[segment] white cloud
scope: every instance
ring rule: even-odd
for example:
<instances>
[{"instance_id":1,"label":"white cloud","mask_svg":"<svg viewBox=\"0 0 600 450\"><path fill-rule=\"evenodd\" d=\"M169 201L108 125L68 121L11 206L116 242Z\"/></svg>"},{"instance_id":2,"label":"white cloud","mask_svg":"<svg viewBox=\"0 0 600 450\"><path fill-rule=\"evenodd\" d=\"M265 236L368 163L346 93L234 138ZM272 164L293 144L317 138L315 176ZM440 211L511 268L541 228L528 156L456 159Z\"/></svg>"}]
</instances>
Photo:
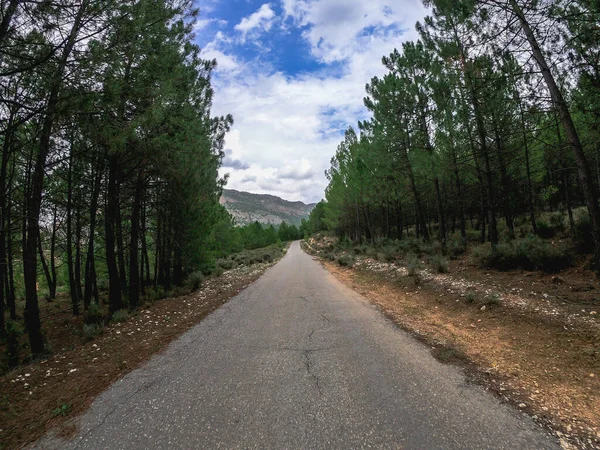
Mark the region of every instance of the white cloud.
<instances>
[{"instance_id":1,"label":"white cloud","mask_svg":"<svg viewBox=\"0 0 600 450\"><path fill-rule=\"evenodd\" d=\"M240 23L235 26L234 29L241 32L244 40L248 33L255 29L259 28L265 31L269 31L271 28L273 20L275 17L275 13L271 8L271 4L263 4L258 10L249 16L242 19Z\"/></svg>"},{"instance_id":2,"label":"white cloud","mask_svg":"<svg viewBox=\"0 0 600 450\"><path fill-rule=\"evenodd\" d=\"M290 76L274 71L262 61L242 61L228 52L227 38L221 35L205 49L203 55L217 58L220 68L214 79L215 95L214 114L233 113L235 122L234 127L227 137L228 158L246 163L238 169L223 168L222 173L230 172L228 187L252 192L274 194L290 200L313 202L321 199L327 183L324 174L347 127L366 117L366 111L363 106L364 88L373 76L382 75L385 71L380 59L404 41L415 38L414 23L425 15L425 11L418 0L282 0L283 11L288 18L285 26L290 26L290 22L305 28L304 37L310 45L312 56L323 62L338 62L342 67L341 71L326 70ZM269 5L263 5L258 12L244 19L238 26L243 25L249 31L256 27L264 28L256 18L249 20Z\"/></svg>"},{"instance_id":3,"label":"white cloud","mask_svg":"<svg viewBox=\"0 0 600 450\"><path fill-rule=\"evenodd\" d=\"M297 23L308 28L303 35L310 42L313 55L326 62L344 60L360 49L360 45L364 38L375 38L389 33L388 28L392 28L392 34L398 34L399 29L413 31L409 36L414 37L414 24L425 16L426 10L420 0L404 0L398 1L378 0L281 0L285 16L291 18Z\"/></svg>"},{"instance_id":4,"label":"white cloud","mask_svg":"<svg viewBox=\"0 0 600 450\"><path fill-rule=\"evenodd\" d=\"M215 23L219 25L219 26L223 26L227 25L227 21L214 18L203 18L196 20L196 21L193 26L193 31L198 32L203 30L211 24Z\"/></svg>"}]
</instances>

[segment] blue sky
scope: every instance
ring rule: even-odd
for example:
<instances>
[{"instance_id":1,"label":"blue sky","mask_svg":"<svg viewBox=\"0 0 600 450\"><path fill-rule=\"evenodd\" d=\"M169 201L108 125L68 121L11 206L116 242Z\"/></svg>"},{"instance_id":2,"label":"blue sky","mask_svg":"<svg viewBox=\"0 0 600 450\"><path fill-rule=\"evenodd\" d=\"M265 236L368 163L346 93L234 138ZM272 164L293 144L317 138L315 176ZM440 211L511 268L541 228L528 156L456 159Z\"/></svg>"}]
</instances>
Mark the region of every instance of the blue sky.
<instances>
[{"instance_id":1,"label":"blue sky","mask_svg":"<svg viewBox=\"0 0 600 450\"><path fill-rule=\"evenodd\" d=\"M251 192L273 194L290 200L317 201L323 197L326 184L324 174L346 128L364 118L366 113L362 105L365 84L374 76L385 73L380 59L405 41L417 38L413 25L427 13L419 0L274 0L270 2L250 0L197 0L201 12L195 27L197 38L206 58L216 58L219 64L213 82L215 89L214 114L232 113L236 123L227 138L227 155L221 172L230 174L228 187Z\"/></svg>"}]
</instances>

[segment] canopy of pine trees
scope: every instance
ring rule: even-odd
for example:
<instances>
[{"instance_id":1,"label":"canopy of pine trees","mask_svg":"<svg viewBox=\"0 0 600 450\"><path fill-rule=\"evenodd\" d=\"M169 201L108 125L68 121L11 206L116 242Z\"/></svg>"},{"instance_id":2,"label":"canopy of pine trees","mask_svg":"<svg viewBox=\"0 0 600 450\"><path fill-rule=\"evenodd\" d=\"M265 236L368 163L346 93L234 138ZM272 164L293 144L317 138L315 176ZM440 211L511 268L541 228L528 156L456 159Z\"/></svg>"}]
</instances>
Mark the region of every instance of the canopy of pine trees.
<instances>
[{"instance_id":1,"label":"canopy of pine trees","mask_svg":"<svg viewBox=\"0 0 600 450\"><path fill-rule=\"evenodd\" d=\"M0 4L0 143L2 150L0 180L0 335L4 331L5 308L13 321L23 313L33 355L44 352L44 341L38 305L43 286L48 285L48 300L57 295L57 280L66 278L74 315L98 301L99 293L108 284L107 300L113 312L125 307L135 310L146 287L153 285L166 289L181 283L186 275L207 265L218 251L217 234L232 223L218 201L223 182L217 175L223 156L224 137L232 123L232 118L211 116L211 74L217 62L203 60L193 40L192 26L197 13L191 0L107 0L53 1L3 0ZM25 299L24 312L16 306L20 297Z\"/></svg>"},{"instance_id":2,"label":"canopy of pine trees","mask_svg":"<svg viewBox=\"0 0 600 450\"><path fill-rule=\"evenodd\" d=\"M580 218L580 226L587 229L588 249L595 252L595 268L600 272L600 212L597 195L600 176L600 2L577 0L536 0L484 1L428 0L432 15L417 25L421 39L404 44L382 60L388 72L382 77L373 78L366 88L365 104L371 118L347 130L327 172L326 202L315 209L307 226L313 232L326 228L355 241L402 237L407 233L428 240L438 238L445 253L450 234L466 240L468 228L479 230L481 243L489 241L494 252L501 240L514 240L520 228L543 237L546 225L539 220L542 211L565 210L573 233L576 226L573 208L584 205L585 217Z\"/></svg>"}]
</instances>

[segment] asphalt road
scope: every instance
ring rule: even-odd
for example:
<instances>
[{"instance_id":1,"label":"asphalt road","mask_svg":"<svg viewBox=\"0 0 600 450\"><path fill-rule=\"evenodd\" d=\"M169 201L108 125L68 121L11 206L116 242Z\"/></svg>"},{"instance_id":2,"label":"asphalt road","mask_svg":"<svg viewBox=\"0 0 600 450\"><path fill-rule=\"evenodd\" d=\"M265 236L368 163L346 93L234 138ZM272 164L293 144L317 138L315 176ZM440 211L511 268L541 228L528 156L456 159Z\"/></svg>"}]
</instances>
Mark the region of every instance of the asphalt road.
<instances>
[{"instance_id":1,"label":"asphalt road","mask_svg":"<svg viewBox=\"0 0 600 450\"><path fill-rule=\"evenodd\" d=\"M76 438L65 442L48 436L37 444L37 448L120 449L262 449L266 448L323 449L383 448L398 449L534 449L559 448L551 438L523 414L503 405L482 389L468 383L459 369L437 362L425 347L397 328L364 299L337 281L294 242L285 258L272 268L258 281L200 323L170 346L167 351L116 383L98 398L80 420L80 428Z\"/></svg>"}]
</instances>

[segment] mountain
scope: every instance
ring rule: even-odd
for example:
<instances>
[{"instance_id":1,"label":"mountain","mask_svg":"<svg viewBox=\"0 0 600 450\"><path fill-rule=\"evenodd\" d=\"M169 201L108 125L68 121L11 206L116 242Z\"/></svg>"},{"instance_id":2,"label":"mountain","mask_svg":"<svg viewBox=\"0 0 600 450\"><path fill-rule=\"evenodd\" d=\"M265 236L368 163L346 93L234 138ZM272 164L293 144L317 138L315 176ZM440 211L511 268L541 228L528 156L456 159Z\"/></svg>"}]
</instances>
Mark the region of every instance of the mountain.
<instances>
[{"instance_id":1,"label":"mountain","mask_svg":"<svg viewBox=\"0 0 600 450\"><path fill-rule=\"evenodd\" d=\"M264 224L270 224L277 225L284 221L289 224L299 225L302 219L307 219L315 204L305 204L302 202L291 202L272 195L264 195L225 189L220 201L234 218L239 225L244 225L257 221Z\"/></svg>"}]
</instances>

